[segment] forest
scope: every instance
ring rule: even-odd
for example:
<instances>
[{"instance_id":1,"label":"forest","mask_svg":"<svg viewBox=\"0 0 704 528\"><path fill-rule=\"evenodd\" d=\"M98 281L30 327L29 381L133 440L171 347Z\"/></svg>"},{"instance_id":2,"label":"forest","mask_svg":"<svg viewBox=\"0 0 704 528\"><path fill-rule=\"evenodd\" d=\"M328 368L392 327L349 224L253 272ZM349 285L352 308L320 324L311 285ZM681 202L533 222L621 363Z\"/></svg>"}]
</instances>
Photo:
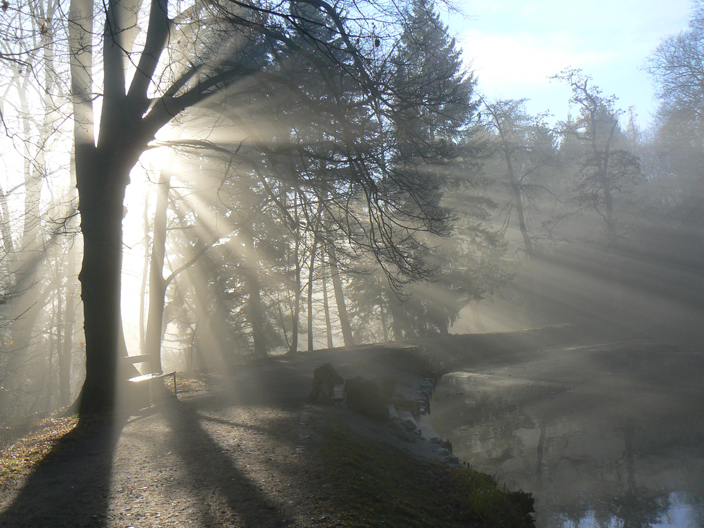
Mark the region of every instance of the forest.
<instances>
[{"instance_id":1,"label":"forest","mask_svg":"<svg viewBox=\"0 0 704 528\"><path fill-rule=\"evenodd\" d=\"M483 331L491 325L486 310L504 314L507 329L564 324L607 326L620 331L690 340L701 338L704 294L704 3L695 1L689 28L662 41L645 63L658 97L658 111L648 129L640 128L635 109L603 91L587 71L566 67L551 79L571 89L569 116L529 115L524 100L494 100L481 93L481 79L463 60L463 52L443 21L444 7L430 0L339 2L320 0L265 1L3 0L0 9L0 114L2 130L0 198L0 423L43 411L73 406L82 414L114 409L120 382L136 373L121 360L126 355L146 354L151 371L208 372L227 370L245 361L301 351Z\"/></svg>"}]
</instances>

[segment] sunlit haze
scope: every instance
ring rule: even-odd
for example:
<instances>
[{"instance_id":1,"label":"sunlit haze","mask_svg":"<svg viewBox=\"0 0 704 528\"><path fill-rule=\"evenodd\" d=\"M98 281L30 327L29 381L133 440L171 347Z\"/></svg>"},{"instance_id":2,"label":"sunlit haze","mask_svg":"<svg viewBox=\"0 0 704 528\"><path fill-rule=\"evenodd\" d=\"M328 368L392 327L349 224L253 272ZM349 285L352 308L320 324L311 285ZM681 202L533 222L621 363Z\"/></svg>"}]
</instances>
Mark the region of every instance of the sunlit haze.
<instances>
[{"instance_id":1,"label":"sunlit haze","mask_svg":"<svg viewBox=\"0 0 704 528\"><path fill-rule=\"evenodd\" d=\"M703 528L704 506L704 0L595 0L590 2L495 0L196 1L168 0L1 0L0 13L0 525L19 528L161 526L189 527L474 526L517 528Z\"/></svg>"},{"instance_id":2,"label":"sunlit haze","mask_svg":"<svg viewBox=\"0 0 704 528\"><path fill-rule=\"evenodd\" d=\"M450 26L462 48L465 61L478 77L480 90L489 98L528 98L527 107L532 113L550 112L555 120L565 119L568 111L569 88L547 79L568 67L580 68L593 77L606 95L618 96L618 105L624 110L635 105L641 127L650 124L655 105L651 80L643 68L645 61L663 39L686 28L691 9L690 0L614 0L597 0L586 3L543 0L528 2L517 0L482 0L461 2L457 5L465 15L450 16Z\"/></svg>"}]
</instances>

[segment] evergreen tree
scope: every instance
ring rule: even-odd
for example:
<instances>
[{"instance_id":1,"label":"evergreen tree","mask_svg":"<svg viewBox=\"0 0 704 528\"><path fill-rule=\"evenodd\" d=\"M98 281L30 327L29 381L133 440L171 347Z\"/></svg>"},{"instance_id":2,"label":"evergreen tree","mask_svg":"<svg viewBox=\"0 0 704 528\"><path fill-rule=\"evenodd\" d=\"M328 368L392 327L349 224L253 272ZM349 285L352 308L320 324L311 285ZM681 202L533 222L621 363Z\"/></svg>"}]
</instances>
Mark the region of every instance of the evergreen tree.
<instances>
[{"instance_id":1,"label":"evergreen tree","mask_svg":"<svg viewBox=\"0 0 704 528\"><path fill-rule=\"evenodd\" d=\"M395 99L393 119L397 163L405 168L416 167L424 162L434 164L443 163L457 155L456 142L469 125L477 108L477 102L472 99L476 79L463 68L460 51L456 46L455 39L450 37L447 27L441 21L432 1L426 0L415 0L407 17L405 27L399 43L399 50L393 60L395 71L393 82L393 92Z\"/></svg>"},{"instance_id":2,"label":"evergreen tree","mask_svg":"<svg viewBox=\"0 0 704 528\"><path fill-rule=\"evenodd\" d=\"M497 265L496 257L502 253L502 246L495 234L481 226L491 202L476 198L477 188L469 182L476 176L476 159L480 146L474 139L475 119L478 103L474 98L475 78L463 68L459 51L430 0L415 0L407 14L397 53L392 57L393 71L391 78L392 106L388 116L390 142L388 168L381 186L387 195L394 195L408 215L422 215L433 219L429 229L416 236L419 243L413 254L433 273L422 277L430 283L405 285L402 293L382 284L378 275L369 270L352 278L351 293L355 331L360 338L367 339L377 336L399 340L447 332L466 302L480 299L504 280L505 275ZM447 204L463 207L465 215L458 230L454 232L450 220L454 212ZM411 196L403 197L406 189L421 189ZM370 291L364 290L371 280L377 285ZM474 204L471 208L464 207L465 198Z\"/></svg>"}]
</instances>

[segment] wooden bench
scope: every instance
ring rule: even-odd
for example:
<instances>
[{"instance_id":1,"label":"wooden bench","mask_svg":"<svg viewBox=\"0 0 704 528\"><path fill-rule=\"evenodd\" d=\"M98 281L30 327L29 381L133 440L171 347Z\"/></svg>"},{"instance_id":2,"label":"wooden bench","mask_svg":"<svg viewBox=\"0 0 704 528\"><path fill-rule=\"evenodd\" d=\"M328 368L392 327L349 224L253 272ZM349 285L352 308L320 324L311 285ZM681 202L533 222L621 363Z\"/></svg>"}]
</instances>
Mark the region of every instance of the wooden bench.
<instances>
[{"instance_id":1,"label":"wooden bench","mask_svg":"<svg viewBox=\"0 0 704 528\"><path fill-rule=\"evenodd\" d=\"M151 381L168 377L173 377L174 393L177 398L176 370L172 372L157 372L144 374L127 379L129 382L134 383L149 382L149 397L151 402L153 395L153 385ZM140 355L126 356L124 359L130 363L134 364L143 363L149 363L149 355Z\"/></svg>"}]
</instances>

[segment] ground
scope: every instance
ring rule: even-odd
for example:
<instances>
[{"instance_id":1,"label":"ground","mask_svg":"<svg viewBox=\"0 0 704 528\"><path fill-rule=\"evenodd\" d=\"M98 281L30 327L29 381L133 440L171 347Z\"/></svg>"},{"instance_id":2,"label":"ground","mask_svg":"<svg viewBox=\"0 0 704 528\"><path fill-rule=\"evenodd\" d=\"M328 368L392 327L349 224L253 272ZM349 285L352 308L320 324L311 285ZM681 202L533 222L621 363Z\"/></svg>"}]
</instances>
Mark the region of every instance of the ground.
<instances>
[{"instance_id":1,"label":"ground","mask_svg":"<svg viewBox=\"0 0 704 528\"><path fill-rule=\"evenodd\" d=\"M100 424L67 434L52 451L47 460L27 476L9 479L0 490L0 527L104 527L218 526L265 527L286 526L309 527L342 526L344 522L330 505L340 491L332 486L321 463L321 452L331 427L343 426L372 441L387 444L411 455L434 461L444 454L439 444L401 433L389 423L375 421L342 408L307 403L314 368L329 362L344 376L394 377L398 392L410 399L418 397L424 378L441 374L460 358L477 352L482 343L452 342L456 346L441 347L444 354L427 353L429 347L396 345L320 351L277 358L244 366L229 374L212 375L192 383L177 398L164 398L157 406L138 415L103 418ZM493 347L532 346L524 334L520 339L501 339Z\"/></svg>"}]
</instances>

